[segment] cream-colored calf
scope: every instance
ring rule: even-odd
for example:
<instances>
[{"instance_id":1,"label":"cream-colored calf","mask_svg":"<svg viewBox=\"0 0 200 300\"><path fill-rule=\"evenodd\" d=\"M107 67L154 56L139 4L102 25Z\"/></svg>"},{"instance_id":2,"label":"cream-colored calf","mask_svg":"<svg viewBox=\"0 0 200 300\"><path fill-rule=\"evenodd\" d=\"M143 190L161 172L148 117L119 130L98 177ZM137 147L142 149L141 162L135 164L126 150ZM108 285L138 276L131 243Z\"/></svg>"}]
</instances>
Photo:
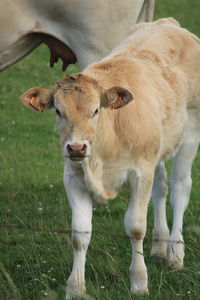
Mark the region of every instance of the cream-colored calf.
<instances>
[{"instance_id":1,"label":"cream-colored calf","mask_svg":"<svg viewBox=\"0 0 200 300\"><path fill-rule=\"evenodd\" d=\"M131 293L143 293L148 292L147 272L143 255L143 241L146 231L147 209L151 193L155 207L155 217L151 255L166 258L172 267L179 268L183 266L184 250L184 244L182 234L183 213L188 203L191 186L191 166L197 150L200 139L200 44L199 39L186 30L180 27L175 19L160 19L153 23L136 25L130 33L128 37L103 60L90 66L80 74L64 78L51 89L32 88L21 96L21 101L28 106L40 111L54 107L56 112L62 147L65 160L64 181L72 212L72 235L74 259L72 272L68 280L68 286L74 293L81 293L85 291L85 258L92 231L92 206L95 201L102 203L116 196L123 184L129 184L131 192L130 204L125 216L125 228L132 245L132 260L130 268ZM171 180L171 202L174 217L172 231L170 237L166 219L165 204L167 191L166 176L164 160L172 155L173 161Z\"/></svg>"}]
</instances>

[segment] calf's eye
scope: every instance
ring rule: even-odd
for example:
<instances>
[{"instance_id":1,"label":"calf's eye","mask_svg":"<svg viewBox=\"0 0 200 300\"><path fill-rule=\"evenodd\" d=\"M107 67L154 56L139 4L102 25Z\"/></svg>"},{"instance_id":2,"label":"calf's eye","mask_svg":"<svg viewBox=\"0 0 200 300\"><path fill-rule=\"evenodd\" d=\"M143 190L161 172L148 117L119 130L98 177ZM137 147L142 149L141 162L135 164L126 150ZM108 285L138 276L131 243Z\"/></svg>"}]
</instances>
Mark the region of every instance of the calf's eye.
<instances>
[{"instance_id":1,"label":"calf's eye","mask_svg":"<svg viewBox=\"0 0 200 300\"><path fill-rule=\"evenodd\" d=\"M99 112L99 108L97 108L94 112L93 117L95 117Z\"/></svg>"}]
</instances>

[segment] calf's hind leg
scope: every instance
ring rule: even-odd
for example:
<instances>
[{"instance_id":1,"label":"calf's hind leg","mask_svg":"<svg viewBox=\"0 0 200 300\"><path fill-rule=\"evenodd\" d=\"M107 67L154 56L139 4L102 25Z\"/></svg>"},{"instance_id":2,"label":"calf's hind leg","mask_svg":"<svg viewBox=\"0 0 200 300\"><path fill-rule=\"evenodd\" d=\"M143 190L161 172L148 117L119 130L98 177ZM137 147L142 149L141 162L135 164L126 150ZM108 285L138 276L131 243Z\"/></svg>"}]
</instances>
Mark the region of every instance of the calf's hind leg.
<instances>
[{"instance_id":1,"label":"calf's hind leg","mask_svg":"<svg viewBox=\"0 0 200 300\"><path fill-rule=\"evenodd\" d=\"M167 223L166 214L166 200L168 188L167 183L167 177L164 162L161 161L157 166L155 171L153 187L152 192L152 198L154 206L154 221L153 238L153 242L151 252L150 256L154 257L161 258L167 258L167 247L169 235L169 231Z\"/></svg>"},{"instance_id":2,"label":"calf's hind leg","mask_svg":"<svg viewBox=\"0 0 200 300\"><path fill-rule=\"evenodd\" d=\"M188 205L192 182L191 175L191 171L192 163L196 155L199 143L199 135L198 137L192 134L189 135L184 140L179 149L172 162L172 170L170 182L171 186L171 192L170 203L173 209L173 222L172 231L169 239L168 248L168 261L169 265L173 268L183 268L184 250L184 243L182 234L182 230L183 218L184 212Z\"/></svg>"}]
</instances>

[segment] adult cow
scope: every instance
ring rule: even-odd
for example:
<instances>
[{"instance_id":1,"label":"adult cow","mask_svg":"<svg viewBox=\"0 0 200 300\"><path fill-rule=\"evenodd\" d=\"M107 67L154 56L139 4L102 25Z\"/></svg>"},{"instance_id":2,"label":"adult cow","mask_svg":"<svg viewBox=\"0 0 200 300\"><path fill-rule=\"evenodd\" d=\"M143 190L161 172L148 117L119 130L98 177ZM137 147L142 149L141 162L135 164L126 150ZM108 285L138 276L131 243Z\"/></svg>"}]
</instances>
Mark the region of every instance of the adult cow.
<instances>
[{"instance_id":1,"label":"adult cow","mask_svg":"<svg viewBox=\"0 0 200 300\"><path fill-rule=\"evenodd\" d=\"M111 0L107 1L103 0L45 0L41 1L33 0L0 0L0 71L13 64L25 56L41 43L47 44L51 53L50 64L51 68L60 57L63 62L63 71L71 63L78 61L82 70L89 64L108 54L111 49L119 42L133 24L142 21L151 21L153 13L154 0Z\"/></svg>"}]
</instances>

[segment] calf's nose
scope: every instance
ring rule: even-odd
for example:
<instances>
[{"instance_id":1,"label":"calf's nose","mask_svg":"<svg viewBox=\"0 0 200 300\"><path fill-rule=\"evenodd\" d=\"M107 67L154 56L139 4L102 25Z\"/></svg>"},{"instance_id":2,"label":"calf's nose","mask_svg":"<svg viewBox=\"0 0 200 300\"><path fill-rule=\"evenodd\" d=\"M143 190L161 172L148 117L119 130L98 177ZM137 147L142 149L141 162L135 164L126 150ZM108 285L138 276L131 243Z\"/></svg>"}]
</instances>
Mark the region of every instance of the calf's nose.
<instances>
[{"instance_id":1,"label":"calf's nose","mask_svg":"<svg viewBox=\"0 0 200 300\"><path fill-rule=\"evenodd\" d=\"M74 144L68 144L67 146L67 150L70 156L72 157L76 157L85 156L87 147L86 144L80 144L76 143Z\"/></svg>"}]
</instances>

